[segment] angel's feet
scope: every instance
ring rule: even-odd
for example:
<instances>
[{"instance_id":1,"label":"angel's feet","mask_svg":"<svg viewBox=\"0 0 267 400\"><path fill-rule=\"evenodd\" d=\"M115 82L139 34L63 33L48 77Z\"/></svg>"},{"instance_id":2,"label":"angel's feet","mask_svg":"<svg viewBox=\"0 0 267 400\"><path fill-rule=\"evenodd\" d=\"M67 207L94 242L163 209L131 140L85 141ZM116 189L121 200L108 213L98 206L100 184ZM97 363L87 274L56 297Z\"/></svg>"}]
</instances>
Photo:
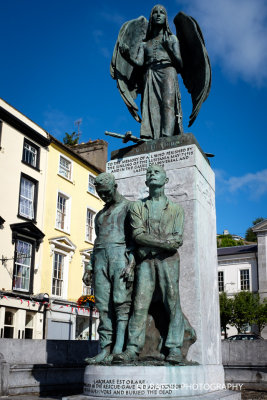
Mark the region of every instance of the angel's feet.
<instances>
[{"instance_id":1,"label":"angel's feet","mask_svg":"<svg viewBox=\"0 0 267 400\"><path fill-rule=\"evenodd\" d=\"M110 346L108 346L103 349L102 350L99 354L93 357L89 358L89 357L84 360L86 363L90 365L102 362L103 361L110 355Z\"/></svg>"}]
</instances>

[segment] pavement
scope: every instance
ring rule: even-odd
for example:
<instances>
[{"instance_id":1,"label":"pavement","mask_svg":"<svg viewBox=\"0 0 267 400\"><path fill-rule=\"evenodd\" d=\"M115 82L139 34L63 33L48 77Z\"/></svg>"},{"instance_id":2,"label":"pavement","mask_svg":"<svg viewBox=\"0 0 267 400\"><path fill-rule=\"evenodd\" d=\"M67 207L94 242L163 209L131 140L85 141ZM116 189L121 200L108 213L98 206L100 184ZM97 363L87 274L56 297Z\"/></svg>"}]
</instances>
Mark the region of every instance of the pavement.
<instances>
[{"instance_id":1,"label":"pavement","mask_svg":"<svg viewBox=\"0 0 267 400\"><path fill-rule=\"evenodd\" d=\"M0 400L39 400L37 399L46 400L64 400L64 398L68 398L74 395L67 396L67 395L62 396L62 395L49 396L48 394L47 396L36 394L29 394L25 395L4 396L0 396ZM267 391L243 390L241 392L241 400L267 400Z\"/></svg>"}]
</instances>

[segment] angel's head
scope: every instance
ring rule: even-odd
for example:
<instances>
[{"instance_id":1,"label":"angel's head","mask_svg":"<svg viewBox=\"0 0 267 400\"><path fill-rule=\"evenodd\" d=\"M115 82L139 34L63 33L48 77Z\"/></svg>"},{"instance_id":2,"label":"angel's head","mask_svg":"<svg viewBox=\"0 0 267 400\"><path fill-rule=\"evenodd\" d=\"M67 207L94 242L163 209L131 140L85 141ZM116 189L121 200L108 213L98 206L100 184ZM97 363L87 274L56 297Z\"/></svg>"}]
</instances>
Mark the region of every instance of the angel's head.
<instances>
[{"instance_id":1,"label":"angel's head","mask_svg":"<svg viewBox=\"0 0 267 400\"><path fill-rule=\"evenodd\" d=\"M167 12L164 6L158 4L153 7L151 11L148 26L146 38L147 41L151 38L152 34L153 27L156 25L162 25L165 33L166 30L168 34L172 34L168 22Z\"/></svg>"}]
</instances>

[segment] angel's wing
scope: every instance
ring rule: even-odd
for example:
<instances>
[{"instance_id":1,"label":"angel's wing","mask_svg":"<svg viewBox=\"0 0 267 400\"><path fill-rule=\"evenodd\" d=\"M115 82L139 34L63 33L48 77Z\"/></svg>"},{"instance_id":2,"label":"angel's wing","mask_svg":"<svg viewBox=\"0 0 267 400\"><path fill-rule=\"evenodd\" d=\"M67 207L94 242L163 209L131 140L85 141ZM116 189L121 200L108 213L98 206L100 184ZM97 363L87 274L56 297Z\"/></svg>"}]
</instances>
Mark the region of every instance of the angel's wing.
<instances>
[{"instance_id":1,"label":"angel's wing","mask_svg":"<svg viewBox=\"0 0 267 400\"><path fill-rule=\"evenodd\" d=\"M133 117L140 123L141 119L138 114L138 107L135 102L138 93L140 93L142 84L142 74L140 71L140 67L137 67L125 59L121 54L119 48L120 45L124 44L129 47L131 58L135 60L140 45L146 35L148 22L145 17L141 16L141 17L127 22L121 27L116 44L115 45L110 67L110 71L112 78L116 80L119 91L125 103Z\"/></svg>"},{"instance_id":2,"label":"angel's wing","mask_svg":"<svg viewBox=\"0 0 267 400\"><path fill-rule=\"evenodd\" d=\"M181 74L184 83L188 91L191 95L193 107L188 126L191 126L199 113L202 103L206 100L210 92L211 80L211 67L203 36L198 23L191 17L182 12L179 12L174 19L174 23L176 27L176 33L180 43L181 56L183 61L183 67Z\"/></svg>"}]
</instances>

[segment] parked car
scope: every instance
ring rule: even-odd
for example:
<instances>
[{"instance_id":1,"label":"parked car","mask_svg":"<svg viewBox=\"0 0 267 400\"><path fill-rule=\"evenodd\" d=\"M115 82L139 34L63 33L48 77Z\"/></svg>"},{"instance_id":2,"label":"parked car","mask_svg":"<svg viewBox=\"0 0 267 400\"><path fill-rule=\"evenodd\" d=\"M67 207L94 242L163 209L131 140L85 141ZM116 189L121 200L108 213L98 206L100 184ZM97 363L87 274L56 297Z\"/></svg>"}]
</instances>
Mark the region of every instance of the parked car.
<instances>
[{"instance_id":1,"label":"parked car","mask_svg":"<svg viewBox=\"0 0 267 400\"><path fill-rule=\"evenodd\" d=\"M264 340L263 338L258 335L254 334L236 334L238 335L234 335L227 338L227 340L231 341L240 340Z\"/></svg>"}]
</instances>

